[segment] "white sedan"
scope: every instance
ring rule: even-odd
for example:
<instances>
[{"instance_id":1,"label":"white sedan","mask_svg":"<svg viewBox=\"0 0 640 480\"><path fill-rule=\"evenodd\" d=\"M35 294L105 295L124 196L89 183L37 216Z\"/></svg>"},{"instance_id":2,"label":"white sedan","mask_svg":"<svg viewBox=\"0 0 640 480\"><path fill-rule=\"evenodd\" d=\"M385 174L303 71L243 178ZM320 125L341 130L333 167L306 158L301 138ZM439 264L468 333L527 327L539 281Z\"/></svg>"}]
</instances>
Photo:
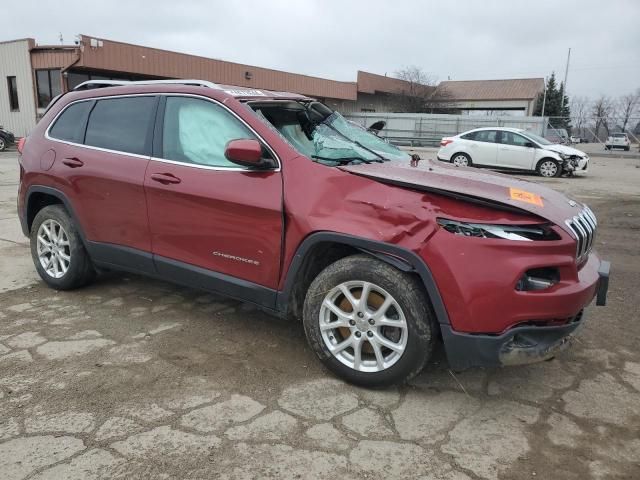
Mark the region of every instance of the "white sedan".
<instances>
[{"instance_id":1,"label":"white sedan","mask_svg":"<svg viewBox=\"0 0 640 480\"><path fill-rule=\"evenodd\" d=\"M437 156L439 160L453 163L458 166L472 166L505 169L537 171L541 175L547 177L561 176L563 173L572 174L579 171L585 172L588 167L589 158L586 153L571 147L555 144L537 135L521 129L496 127L475 129L455 136L443 138Z\"/></svg>"}]
</instances>

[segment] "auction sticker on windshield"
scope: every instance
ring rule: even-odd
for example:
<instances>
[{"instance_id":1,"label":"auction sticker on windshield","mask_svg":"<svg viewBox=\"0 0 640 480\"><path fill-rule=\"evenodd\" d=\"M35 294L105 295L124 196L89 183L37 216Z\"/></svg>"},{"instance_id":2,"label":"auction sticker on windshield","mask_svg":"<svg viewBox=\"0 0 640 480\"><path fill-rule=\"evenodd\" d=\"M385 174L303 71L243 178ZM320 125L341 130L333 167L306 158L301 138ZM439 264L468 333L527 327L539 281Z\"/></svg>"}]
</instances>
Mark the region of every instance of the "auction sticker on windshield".
<instances>
[{"instance_id":1,"label":"auction sticker on windshield","mask_svg":"<svg viewBox=\"0 0 640 480\"><path fill-rule=\"evenodd\" d=\"M510 188L509 190L511 199L520 201L536 205L542 207L544 206L542 199L539 195L519 189L515 188Z\"/></svg>"}]
</instances>

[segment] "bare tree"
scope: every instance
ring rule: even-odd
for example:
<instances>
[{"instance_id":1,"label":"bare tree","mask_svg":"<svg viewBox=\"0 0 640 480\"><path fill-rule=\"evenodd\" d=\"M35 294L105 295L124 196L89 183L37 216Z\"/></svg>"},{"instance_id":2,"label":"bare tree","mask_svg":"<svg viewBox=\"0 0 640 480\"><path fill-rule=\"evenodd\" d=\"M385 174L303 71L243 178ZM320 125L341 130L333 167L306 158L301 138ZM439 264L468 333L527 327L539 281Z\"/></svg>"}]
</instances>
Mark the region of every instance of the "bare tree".
<instances>
[{"instance_id":1,"label":"bare tree","mask_svg":"<svg viewBox=\"0 0 640 480\"><path fill-rule=\"evenodd\" d=\"M595 121L595 135L599 140L600 128L603 126L608 137L610 129L609 124L614 108L614 104L610 97L603 95L593 102L592 111L592 115Z\"/></svg>"},{"instance_id":2,"label":"bare tree","mask_svg":"<svg viewBox=\"0 0 640 480\"><path fill-rule=\"evenodd\" d=\"M396 78L404 81L407 87L398 94L398 108L406 112L421 113L437 113L451 109L451 98L444 88L436 87L436 82L433 76L425 72L419 66L409 66L395 72Z\"/></svg>"},{"instance_id":3,"label":"bare tree","mask_svg":"<svg viewBox=\"0 0 640 480\"><path fill-rule=\"evenodd\" d=\"M622 131L626 131L630 119L636 112L640 104L640 88L635 91L637 92L621 96L617 102L616 115L621 123Z\"/></svg>"},{"instance_id":4,"label":"bare tree","mask_svg":"<svg viewBox=\"0 0 640 480\"><path fill-rule=\"evenodd\" d=\"M570 105L571 117L571 122L579 137L584 135L583 131L586 126L589 113L590 101L588 97L582 96L583 97L577 96L575 97L571 97Z\"/></svg>"}]
</instances>

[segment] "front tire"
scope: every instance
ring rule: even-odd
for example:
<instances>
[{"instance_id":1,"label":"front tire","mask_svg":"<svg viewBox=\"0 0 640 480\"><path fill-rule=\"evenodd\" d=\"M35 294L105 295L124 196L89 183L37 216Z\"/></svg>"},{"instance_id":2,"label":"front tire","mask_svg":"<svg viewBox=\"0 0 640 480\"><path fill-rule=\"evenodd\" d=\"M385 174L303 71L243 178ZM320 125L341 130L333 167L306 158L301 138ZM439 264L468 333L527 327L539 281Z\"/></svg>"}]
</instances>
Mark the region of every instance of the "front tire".
<instances>
[{"instance_id":1,"label":"front tire","mask_svg":"<svg viewBox=\"0 0 640 480\"><path fill-rule=\"evenodd\" d=\"M549 178L554 177L559 177L562 173L562 169L558 161L551 159L547 158L541 160L538 164L537 169L536 169L539 175Z\"/></svg>"},{"instance_id":2,"label":"front tire","mask_svg":"<svg viewBox=\"0 0 640 480\"><path fill-rule=\"evenodd\" d=\"M37 271L41 278L49 287L59 290L68 290L78 288L87 284L95 278L95 271L77 230L65 209L60 205L50 205L39 211L35 217L31 227L30 242L32 258Z\"/></svg>"},{"instance_id":3,"label":"front tire","mask_svg":"<svg viewBox=\"0 0 640 480\"><path fill-rule=\"evenodd\" d=\"M0 138L0 152L4 151L6 148L6 143L4 139L2 138Z\"/></svg>"},{"instance_id":4,"label":"front tire","mask_svg":"<svg viewBox=\"0 0 640 480\"><path fill-rule=\"evenodd\" d=\"M354 384L369 387L383 386L403 382L419 373L431 355L436 334L435 325L426 295L418 279L368 255L353 255L339 260L324 269L311 284L305 298L303 314L304 329L310 345L323 364L335 374Z\"/></svg>"},{"instance_id":5,"label":"front tire","mask_svg":"<svg viewBox=\"0 0 640 480\"><path fill-rule=\"evenodd\" d=\"M468 167L472 165L472 162L470 156L465 153L460 152L453 155L452 155L451 159L451 163L456 166L463 167Z\"/></svg>"}]
</instances>

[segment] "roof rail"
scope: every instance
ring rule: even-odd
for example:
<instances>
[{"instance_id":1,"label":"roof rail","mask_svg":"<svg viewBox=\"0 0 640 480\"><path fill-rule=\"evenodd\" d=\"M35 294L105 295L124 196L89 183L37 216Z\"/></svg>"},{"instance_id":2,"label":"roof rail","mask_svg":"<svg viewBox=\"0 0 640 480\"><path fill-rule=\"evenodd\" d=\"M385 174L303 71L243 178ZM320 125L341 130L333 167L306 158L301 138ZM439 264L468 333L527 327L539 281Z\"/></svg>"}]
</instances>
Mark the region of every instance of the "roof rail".
<instances>
[{"instance_id":1,"label":"roof rail","mask_svg":"<svg viewBox=\"0 0 640 480\"><path fill-rule=\"evenodd\" d=\"M90 80L83 82L75 87L73 91L85 90L117 86L138 85L153 85L172 84L196 86L201 86L221 90L222 88L217 84L206 80L188 79L171 79L167 80L152 80L136 81L114 80Z\"/></svg>"}]
</instances>

